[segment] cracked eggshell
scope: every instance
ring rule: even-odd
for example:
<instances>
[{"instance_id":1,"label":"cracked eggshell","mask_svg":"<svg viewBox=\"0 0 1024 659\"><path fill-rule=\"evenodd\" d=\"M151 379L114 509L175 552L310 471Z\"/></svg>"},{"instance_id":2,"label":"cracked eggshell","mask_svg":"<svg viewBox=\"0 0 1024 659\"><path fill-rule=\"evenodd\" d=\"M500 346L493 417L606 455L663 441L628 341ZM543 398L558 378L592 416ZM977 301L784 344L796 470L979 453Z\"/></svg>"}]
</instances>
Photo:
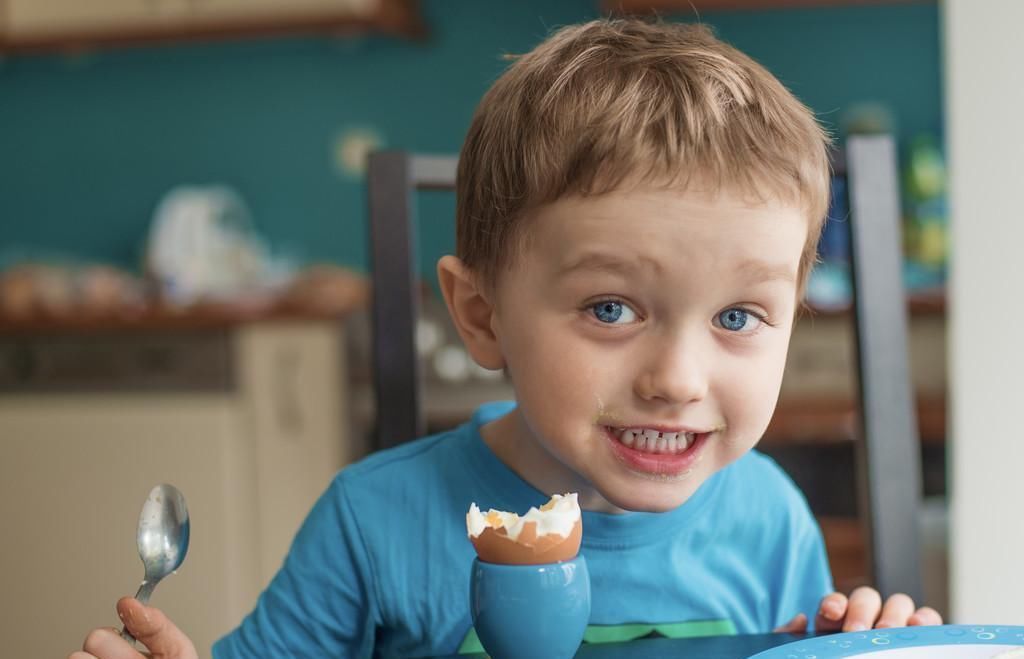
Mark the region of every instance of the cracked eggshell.
<instances>
[{"instance_id":1,"label":"cracked eggshell","mask_svg":"<svg viewBox=\"0 0 1024 659\"><path fill-rule=\"evenodd\" d=\"M582 515L577 502L577 494L571 493L564 495L553 495L550 501L539 508L532 508L525 516L491 509L485 514L480 511L474 502L467 516L468 536L481 560L489 563L513 565L527 565L553 563L571 560L578 554L582 537Z\"/></svg>"},{"instance_id":2,"label":"cracked eggshell","mask_svg":"<svg viewBox=\"0 0 1024 659\"><path fill-rule=\"evenodd\" d=\"M508 537L504 528L485 528L479 536L470 537L480 559L489 563L522 565L554 563L571 560L578 554L582 536L582 520L576 520L568 537L551 533L538 537L536 533L536 523L526 521L518 538L514 541Z\"/></svg>"}]
</instances>

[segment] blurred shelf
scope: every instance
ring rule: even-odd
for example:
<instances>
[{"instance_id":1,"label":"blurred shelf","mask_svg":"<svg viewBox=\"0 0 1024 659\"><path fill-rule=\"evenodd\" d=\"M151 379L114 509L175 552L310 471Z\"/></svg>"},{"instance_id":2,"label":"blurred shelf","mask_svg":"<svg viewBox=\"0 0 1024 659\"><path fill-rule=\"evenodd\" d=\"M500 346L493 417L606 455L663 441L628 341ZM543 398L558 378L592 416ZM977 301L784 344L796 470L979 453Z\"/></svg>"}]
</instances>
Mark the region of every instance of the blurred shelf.
<instances>
[{"instance_id":1,"label":"blurred shelf","mask_svg":"<svg viewBox=\"0 0 1024 659\"><path fill-rule=\"evenodd\" d=\"M772 420L761 441L763 445L844 443L854 441L859 423L856 402L848 399L818 399L801 397L780 399ZM431 430L453 427L467 420L479 405L490 401L515 399L513 389L508 382L475 382L459 385L431 383L423 388L425 420ZM946 402L944 397L920 396L916 405L921 443L927 445L938 445L946 440ZM363 423L372 424L374 402L372 387L367 383L353 386L353 409Z\"/></svg>"},{"instance_id":2,"label":"blurred shelf","mask_svg":"<svg viewBox=\"0 0 1024 659\"><path fill-rule=\"evenodd\" d=\"M907 301L907 308L910 316L942 316L946 314L947 308L946 295L942 292L935 293L923 293L909 295ZM848 316L852 316L852 305L837 307L823 307L807 304L806 309L812 316Z\"/></svg>"},{"instance_id":3,"label":"blurred shelf","mask_svg":"<svg viewBox=\"0 0 1024 659\"><path fill-rule=\"evenodd\" d=\"M846 399L822 399L790 398L780 400L772 420L762 439L762 444L795 443L846 442L856 440L859 421L856 401ZM919 435L923 444L940 444L946 440L946 399L939 396L918 396L916 401Z\"/></svg>"},{"instance_id":4,"label":"blurred shelf","mask_svg":"<svg viewBox=\"0 0 1024 659\"><path fill-rule=\"evenodd\" d=\"M65 317L45 316L22 319L0 317L0 336L77 335L88 335L133 332L169 332L199 330L217 330L242 324L256 322L303 320L343 320L345 312L328 313L282 309L252 309L205 306L204 307L184 310L164 309L147 309L139 313Z\"/></svg>"},{"instance_id":5,"label":"blurred shelf","mask_svg":"<svg viewBox=\"0 0 1024 659\"><path fill-rule=\"evenodd\" d=\"M182 309L173 307L149 306L132 311L122 311L104 314L70 313L63 315L36 315L25 318L0 316L0 336L23 336L177 331L225 329L248 323L282 321L316 321L343 320L351 310L322 311L293 308L277 305L230 305L202 304Z\"/></svg>"},{"instance_id":6,"label":"blurred shelf","mask_svg":"<svg viewBox=\"0 0 1024 659\"><path fill-rule=\"evenodd\" d=\"M336 36L371 33L385 34L410 38L422 38L428 33L416 0L376 0L365 2L331 0L297 3L247 3L234 0L209 0L199 3L179 1L125 0L68 4L68 0L8 0L0 4L0 53L25 53L84 50L104 46L134 46L187 41L317 34Z\"/></svg>"},{"instance_id":7,"label":"blurred shelf","mask_svg":"<svg viewBox=\"0 0 1024 659\"><path fill-rule=\"evenodd\" d=\"M515 400L512 385L506 381L493 382L483 381L473 381L463 384L446 384L431 381L425 384L421 390L425 422L430 430L448 428L452 428L468 420L476 409L482 404L493 401ZM351 390L353 414L360 425L368 429L372 428L375 405L372 383L365 381L353 382Z\"/></svg>"},{"instance_id":8,"label":"blurred shelf","mask_svg":"<svg viewBox=\"0 0 1024 659\"><path fill-rule=\"evenodd\" d=\"M682 13L691 14L702 11L753 10L764 10L794 8L815 8L854 5L919 4L935 4L935 0L601 0L600 7L603 12L617 14L659 14Z\"/></svg>"}]
</instances>

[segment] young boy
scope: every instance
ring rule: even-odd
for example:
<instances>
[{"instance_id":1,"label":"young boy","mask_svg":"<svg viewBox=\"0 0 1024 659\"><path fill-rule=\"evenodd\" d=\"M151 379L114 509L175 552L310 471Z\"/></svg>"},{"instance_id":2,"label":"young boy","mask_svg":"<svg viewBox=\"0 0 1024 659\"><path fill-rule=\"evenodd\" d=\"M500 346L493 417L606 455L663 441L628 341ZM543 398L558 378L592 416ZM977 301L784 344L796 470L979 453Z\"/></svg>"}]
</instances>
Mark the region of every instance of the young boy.
<instances>
[{"instance_id":1,"label":"young boy","mask_svg":"<svg viewBox=\"0 0 1024 659\"><path fill-rule=\"evenodd\" d=\"M280 571L241 626L214 646L214 657L341 657L442 655L477 648L468 607L469 569L474 555L463 520L469 505L523 512L555 493L579 492L593 596L588 641L620 640L654 631L671 636L805 629L811 616L820 630L942 623L937 613L896 594L883 605L879 593L864 587L847 598L832 591L821 535L800 492L773 462L752 450L767 426L778 396L790 335L828 203L827 139L809 111L763 68L697 26L629 21L597 21L561 30L512 65L483 98L459 158L457 257L445 256L438 265L441 286L456 327L473 358L485 368L508 370L518 402L483 406L466 426L376 454L342 471L311 512ZM127 627L157 656L196 656L190 641L159 612L125 597L117 607ZM114 633L96 629L76 657L138 657Z\"/></svg>"}]
</instances>

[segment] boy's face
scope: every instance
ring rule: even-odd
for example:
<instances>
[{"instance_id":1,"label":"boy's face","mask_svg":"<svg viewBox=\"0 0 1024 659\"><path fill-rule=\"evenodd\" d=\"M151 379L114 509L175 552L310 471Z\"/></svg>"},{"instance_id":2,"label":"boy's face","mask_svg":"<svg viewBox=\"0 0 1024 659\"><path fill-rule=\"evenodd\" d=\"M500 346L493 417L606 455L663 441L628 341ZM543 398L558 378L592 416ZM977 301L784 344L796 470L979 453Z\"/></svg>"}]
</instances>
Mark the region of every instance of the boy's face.
<instances>
[{"instance_id":1,"label":"boy's face","mask_svg":"<svg viewBox=\"0 0 1024 659\"><path fill-rule=\"evenodd\" d=\"M484 432L488 442L525 479L546 492L579 491L585 508L663 511L684 503L707 478L752 448L768 426L778 396L797 299L797 271L808 227L800 208L781 204L752 205L725 190L716 196L652 188L642 188L595 197L564 199L539 209L528 223L525 247L496 283L490 325L516 390L519 406L514 416Z\"/></svg>"}]
</instances>

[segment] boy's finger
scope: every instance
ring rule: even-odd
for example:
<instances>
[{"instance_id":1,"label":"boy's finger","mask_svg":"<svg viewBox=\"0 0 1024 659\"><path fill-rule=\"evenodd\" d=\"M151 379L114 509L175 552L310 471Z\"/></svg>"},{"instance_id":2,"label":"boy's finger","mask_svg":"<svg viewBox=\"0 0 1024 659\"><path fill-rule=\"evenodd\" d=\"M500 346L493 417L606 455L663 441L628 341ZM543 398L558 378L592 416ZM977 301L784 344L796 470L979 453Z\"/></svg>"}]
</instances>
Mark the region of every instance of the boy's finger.
<instances>
[{"instance_id":1,"label":"boy's finger","mask_svg":"<svg viewBox=\"0 0 1024 659\"><path fill-rule=\"evenodd\" d=\"M774 633L801 633L806 632L808 620L806 615L802 613L798 613L793 619L781 626L773 630Z\"/></svg>"},{"instance_id":2,"label":"boy's finger","mask_svg":"<svg viewBox=\"0 0 1024 659\"><path fill-rule=\"evenodd\" d=\"M930 607L921 607L907 620L907 626L930 626L942 624L942 617L937 611Z\"/></svg>"},{"instance_id":3,"label":"boy's finger","mask_svg":"<svg viewBox=\"0 0 1024 659\"><path fill-rule=\"evenodd\" d=\"M823 598L816 615L814 625L815 631L822 632L828 632L837 631L841 629L848 604L848 600L846 596L841 593L835 592Z\"/></svg>"},{"instance_id":4,"label":"boy's finger","mask_svg":"<svg viewBox=\"0 0 1024 659\"><path fill-rule=\"evenodd\" d=\"M132 597L124 597L117 602L118 613L130 633L150 651L154 659L168 658L181 659L192 659L197 657L193 644L159 609L145 606Z\"/></svg>"},{"instance_id":5,"label":"boy's finger","mask_svg":"<svg viewBox=\"0 0 1024 659\"><path fill-rule=\"evenodd\" d=\"M905 594L900 593L890 596L886 601L882 609L881 615L874 627L878 628L901 627L906 626L909 619L915 612L915 605L911 598Z\"/></svg>"},{"instance_id":6,"label":"boy's finger","mask_svg":"<svg viewBox=\"0 0 1024 659\"><path fill-rule=\"evenodd\" d=\"M818 615L826 620L835 621L841 621L846 613L848 602L848 598L843 594L838 592L834 592L822 599L819 609Z\"/></svg>"},{"instance_id":7,"label":"boy's finger","mask_svg":"<svg viewBox=\"0 0 1024 659\"><path fill-rule=\"evenodd\" d=\"M872 588L866 587L861 587L856 589L851 593L844 623L841 629L845 632L867 630L873 626L882 608L882 603L880 594Z\"/></svg>"},{"instance_id":8,"label":"boy's finger","mask_svg":"<svg viewBox=\"0 0 1024 659\"><path fill-rule=\"evenodd\" d=\"M84 651L76 651L69 655L68 655L67 659L98 659L93 655Z\"/></svg>"},{"instance_id":9,"label":"boy's finger","mask_svg":"<svg viewBox=\"0 0 1024 659\"><path fill-rule=\"evenodd\" d=\"M110 628L93 629L88 635L83 645L83 651L90 657L95 657L105 659L143 659L143 655L138 652L127 642L121 638L117 630Z\"/></svg>"}]
</instances>

